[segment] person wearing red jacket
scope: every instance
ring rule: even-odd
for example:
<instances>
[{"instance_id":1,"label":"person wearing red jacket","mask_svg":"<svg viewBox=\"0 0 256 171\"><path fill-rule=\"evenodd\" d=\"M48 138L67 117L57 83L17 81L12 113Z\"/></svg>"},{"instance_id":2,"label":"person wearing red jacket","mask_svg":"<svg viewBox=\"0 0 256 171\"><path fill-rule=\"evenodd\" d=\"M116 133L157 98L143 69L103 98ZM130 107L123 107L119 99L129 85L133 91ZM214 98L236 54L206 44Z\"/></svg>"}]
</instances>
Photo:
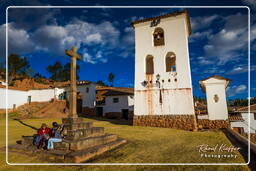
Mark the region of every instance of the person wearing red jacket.
<instances>
[{"instance_id":1,"label":"person wearing red jacket","mask_svg":"<svg viewBox=\"0 0 256 171\"><path fill-rule=\"evenodd\" d=\"M47 127L48 126L44 123L40 126L42 127L38 129L37 134L35 141L35 146L36 144L37 148L40 148L41 145L48 140L50 136L49 135L51 131L51 129Z\"/></svg>"}]
</instances>

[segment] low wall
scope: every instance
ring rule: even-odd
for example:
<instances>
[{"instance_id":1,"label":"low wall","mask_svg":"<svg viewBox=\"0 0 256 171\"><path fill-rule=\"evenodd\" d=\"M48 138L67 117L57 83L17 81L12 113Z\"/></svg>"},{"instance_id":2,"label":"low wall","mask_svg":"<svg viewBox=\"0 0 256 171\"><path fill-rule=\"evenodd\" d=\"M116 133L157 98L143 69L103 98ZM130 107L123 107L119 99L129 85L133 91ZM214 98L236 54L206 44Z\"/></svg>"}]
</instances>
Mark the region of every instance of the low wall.
<instances>
[{"instance_id":1,"label":"low wall","mask_svg":"<svg viewBox=\"0 0 256 171\"><path fill-rule=\"evenodd\" d=\"M198 126L199 128L210 129L228 128L230 127L230 124L228 120L216 120L202 119L198 119Z\"/></svg>"},{"instance_id":2,"label":"low wall","mask_svg":"<svg viewBox=\"0 0 256 171\"><path fill-rule=\"evenodd\" d=\"M133 120L133 125L138 126L146 126L157 127L172 128L185 130L189 130L191 131L195 129L194 120L194 115L142 115L138 116L134 115Z\"/></svg>"},{"instance_id":3,"label":"low wall","mask_svg":"<svg viewBox=\"0 0 256 171\"><path fill-rule=\"evenodd\" d=\"M92 116L96 116L96 109L95 108L83 107L82 110L82 114L80 115L87 115Z\"/></svg>"},{"instance_id":4,"label":"low wall","mask_svg":"<svg viewBox=\"0 0 256 171\"><path fill-rule=\"evenodd\" d=\"M228 132L227 133L240 142L246 146L248 146L248 139L236 132L229 128L225 130ZM250 148L253 153L256 154L256 144L255 144L251 142L250 143Z\"/></svg>"},{"instance_id":5,"label":"low wall","mask_svg":"<svg viewBox=\"0 0 256 171\"><path fill-rule=\"evenodd\" d=\"M256 133L250 133L250 141L256 144ZM241 135L245 136L244 137L248 138L248 133L245 133Z\"/></svg>"}]
</instances>

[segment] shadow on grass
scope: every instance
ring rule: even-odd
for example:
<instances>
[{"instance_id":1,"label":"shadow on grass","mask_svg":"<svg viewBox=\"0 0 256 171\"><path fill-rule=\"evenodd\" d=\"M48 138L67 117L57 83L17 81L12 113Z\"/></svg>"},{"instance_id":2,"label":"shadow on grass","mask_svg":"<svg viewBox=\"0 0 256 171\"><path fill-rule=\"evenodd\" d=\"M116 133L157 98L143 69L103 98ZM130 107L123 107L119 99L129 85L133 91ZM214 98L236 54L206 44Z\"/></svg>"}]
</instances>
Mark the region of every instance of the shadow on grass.
<instances>
[{"instance_id":1,"label":"shadow on grass","mask_svg":"<svg viewBox=\"0 0 256 171\"><path fill-rule=\"evenodd\" d=\"M16 121L17 121L23 125L33 129L36 130L37 130L39 129L35 127L27 124L22 121L19 119L12 119Z\"/></svg>"},{"instance_id":2,"label":"shadow on grass","mask_svg":"<svg viewBox=\"0 0 256 171\"><path fill-rule=\"evenodd\" d=\"M239 151L240 153L243 157L246 163L247 161L248 163L248 146L245 144L237 140L234 136L230 134L227 130L223 129L222 131L234 146L242 148ZM256 155L251 149L250 162L248 165L248 166L252 171L256 171Z\"/></svg>"},{"instance_id":3,"label":"shadow on grass","mask_svg":"<svg viewBox=\"0 0 256 171\"><path fill-rule=\"evenodd\" d=\"M84 116L78 116L81 117L91 119L92 119L100 121L105 121L109 122L113 124L120 125L130 125L130 126L132 125L132 121L131 120L119 119L110 119L98 116L86 116L82 115Z\"/></svg>"}]
</instances>

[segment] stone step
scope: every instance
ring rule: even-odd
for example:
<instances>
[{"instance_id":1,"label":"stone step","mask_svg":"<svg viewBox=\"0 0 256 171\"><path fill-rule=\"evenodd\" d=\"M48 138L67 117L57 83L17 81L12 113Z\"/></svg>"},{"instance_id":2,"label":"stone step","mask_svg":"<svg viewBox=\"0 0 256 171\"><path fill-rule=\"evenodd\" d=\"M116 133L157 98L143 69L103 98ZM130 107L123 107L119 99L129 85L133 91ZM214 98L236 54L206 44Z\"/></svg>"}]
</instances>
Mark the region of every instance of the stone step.
<instances>
[{"instance_id":1,"label":"stone step","mask_svg":"<svg viewBox=\"0 0 256 171\"><path fill-rule=\"evenodd\" d=\"M21 140L22 145L26 145L29 146L33 145L33 143L34 137L32 136L22 136L22 142Z\"/></svg>"},{"instance_id":2,"label":"stone step","mask_svg":"<svg viewBox=\"0 0 256 171\"><path fill-rule=\"evenodd\" d=\"M91 122L79 122L75 123L69 124L64 124L64 129L68 130L67 131L71 130L75 130L84 129L92 128L93 123Z\"/></svg>"},{"instance_id":3,"label":"stone step","mask_svg":"<svg viewBox=\"0 0 256 171\"><path fill-rule=\"evenodd\" d=\"M63 124L68 124L79 123L84 122L83 119L84 118L79 117L77 118L63 118L62 121Z\"/></svg>"},{"instance_id":4,"label":"stone step","mask_svg":"<svg viewBox=\"0 0 256 171\"><path fill-rule=\"evenodd\" d=\"M68 130L67 132L66 139L73 140L74 140L84 137L91 137L104 135L104 128L102 127L91 127L93 128L84 129L72 130Z\"/></svg>"},{"instance_id":5,"label":"stone step","mask_svg":"<svg viewBox=\"0 0 256 171\"><path fill-rule=\"evenodd\" d=\"M69 153L64 156L64 160L65 162L74 163L78 163L87 161L92 158L110 150L114 149L123 144L127 142L126 140L119 138L114 141L109 142L104 144L89 148L85 150L81 150Z\"/></svg>"},{"instance_id":6,"label":"stone step","mask_svg":"<svg viewBox=\"0 0 256 171\"><path fill-rule=\"evenodd\" d=\"M69 150L80 150L85 149L99 145L111 142L111 141L115 141L117 139L117 135L109 134L105 134L105 135L94 137L90 137L77 140L73 141L67 140L65 140L63 141L69 144Z\"/></svg>"}]
</instances>

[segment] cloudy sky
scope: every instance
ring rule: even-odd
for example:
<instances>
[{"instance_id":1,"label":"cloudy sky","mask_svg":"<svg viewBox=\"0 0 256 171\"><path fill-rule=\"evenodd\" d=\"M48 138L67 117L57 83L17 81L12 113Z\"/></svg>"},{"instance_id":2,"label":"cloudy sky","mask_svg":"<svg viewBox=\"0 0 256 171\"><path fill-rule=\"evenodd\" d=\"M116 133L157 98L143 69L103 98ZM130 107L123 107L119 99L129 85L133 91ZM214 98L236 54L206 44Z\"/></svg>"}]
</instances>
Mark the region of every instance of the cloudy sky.
<instances>
[{"instance_id":1,"label":"cloudy sky","mask_svg":"<svg viewBox=\"0 0 256 171\"><path fill-rule=\"evenodd\" d=\"M109 71L115 74L114 86L119 86L132 87L134 82L134 31L130 24L131 21L181 10L176 8L129 8L125 9L115 8L57 8L45 9L39 8L35 9L31 8L9 8L8 13L9 53L15 53L28 58L34 70L47 77L50 76L45 67L54 64L57 60L64 64L70 61L69 57L65 56L64 50L74 45L79 46L79 52L82 56L82 60L78 62L81 68L79 74L81 80L89 80L93 81L102 80L106 82ZM200 89L198 81L212 75L220 75L233 80L227 89L228 98L246 98L248 93L248 10L245 8L213 8L209 9L193 8L187 8L191 16L192 34L189 39L190 64L191 64L193 87L193 92L195 96L205 96ZM126 1L116 3L108 1L92 2L85 4L79 1L66 0L62 4L53 3L49 1L33 1L33 3L28 1L20 2L12 1L1 1L0 36L0 61L5 61L5 30L6 26L4 9L10 5L102 5L178 5L182 6L195 5L248 5L251 9L251 69L252 73L251 86L251 96L255 96L256 84L255 75L256 67L256 63L254 58L256 49L256 20L254 14L256 11L256 4L255 0L234 1L233 4L224 1L217 3L211 0L206 3L202 1L172 1L172 3L165 1L160 2L150 1L147 3L140 1L133 3Z\"/></svg>"}]
</instances>

